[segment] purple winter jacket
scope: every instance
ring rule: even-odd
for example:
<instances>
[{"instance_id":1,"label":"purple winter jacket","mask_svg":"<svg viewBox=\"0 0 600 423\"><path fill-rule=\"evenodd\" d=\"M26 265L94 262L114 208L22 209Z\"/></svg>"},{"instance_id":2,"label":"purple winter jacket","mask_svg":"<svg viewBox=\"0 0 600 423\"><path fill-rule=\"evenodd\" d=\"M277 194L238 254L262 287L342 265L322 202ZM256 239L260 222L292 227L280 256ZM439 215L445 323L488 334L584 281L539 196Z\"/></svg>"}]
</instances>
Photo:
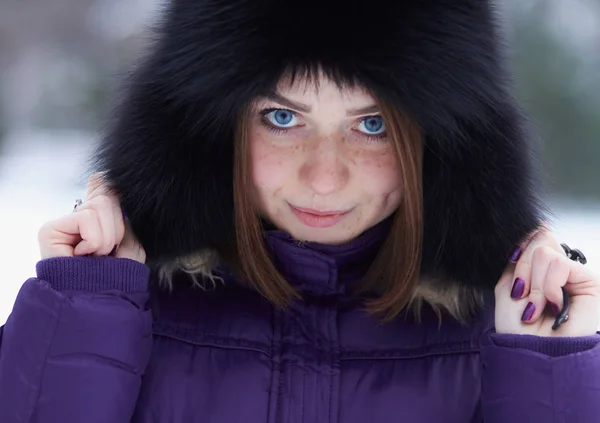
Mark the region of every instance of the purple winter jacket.
<instances>
[{"instance_id":1,"label":"purple winter jacket","mask_svg":"<svg viewBox=\"0 0 600 423\"><path fill-rule=\"evenodd\" d=\"M294 286L304 293L304 300L285 310L276 310L254 291L228 276L212 290L193 289L177 279L172 294L158 289L147 266L123 258L54 258L37 263L37 276L24 283L0 338L0 423L124 423L128 422L163 423L300 423L433 422L437 423L600 422L600 355L599 336L560 340L493 333L493 305L491 301L468 328L448 319L439 326L434 313L426 310L420 325L408 313L387 324L380 324L361 310L361 304L346 291L363 274L380 242L381 235L372 230L345 246L298 245L284 232L270 231L267 238L278 266Z\"/></svg>"}]
</instances>

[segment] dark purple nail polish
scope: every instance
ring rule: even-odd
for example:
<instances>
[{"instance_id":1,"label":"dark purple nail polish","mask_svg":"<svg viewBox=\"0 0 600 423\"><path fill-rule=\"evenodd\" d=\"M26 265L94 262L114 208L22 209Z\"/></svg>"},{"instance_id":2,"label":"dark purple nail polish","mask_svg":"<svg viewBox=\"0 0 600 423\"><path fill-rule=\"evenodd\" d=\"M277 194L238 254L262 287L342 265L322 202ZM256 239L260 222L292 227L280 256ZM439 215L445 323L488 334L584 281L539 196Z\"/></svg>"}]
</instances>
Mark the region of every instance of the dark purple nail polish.
<instances>
[{"instance_id":1,"label":"dark purple nail polish","mask_svg":"<svg viewBox=\"0 0 600 423\"><path fill-rule=\"evenodd\" d=\"M123 209L122 211L122 215L124 220L126 221L130 220L129 219L127 215Z\"/></svg>"},{"instance_id":2,"label":"dark purple nail polish","mask_svg":"<svg viewBox=\"0 0 600 423\"><path fill-rule=\"evenodd\" d=\"M530 320L533 315L535 311L535 306L533 303L529 302L526 307L523 314L521 319L522 321L526 321Z\"/></svg>"},{"instance_id":3,"label":"dark purple nail polish","mask_svg":"<svg viewBox=\"0 0 600 423\"><path fill-rule=\"evenodd\" d=\"M553 313L556 315L558 315L560 312L560 310L557 304L552 302L549 302L549 304Z\"/></svg>"},{"instance_id":4,"label":"dark purple nail polish","mask_svg":"<svg viewBox=\"0 0 600 423\"><path fill-rule=\"evenodd\" d=\"M511 255L510 257L510 261L515 262L517 262L521 256L521 255L523 251L520 247L517 247Z\"/></svg>"},{"instance_id":5,"label":"dark purple nail polish","mask_svg":"<svg viewBox=\"0 0 600 423\"><path fill-rule=\"evenodd\" d=\"M520 299L523 294L525 286L525 281L521 278L516 278L513 285L511 292L511 298L516 299Z\"/></svg>"}]
</instances>

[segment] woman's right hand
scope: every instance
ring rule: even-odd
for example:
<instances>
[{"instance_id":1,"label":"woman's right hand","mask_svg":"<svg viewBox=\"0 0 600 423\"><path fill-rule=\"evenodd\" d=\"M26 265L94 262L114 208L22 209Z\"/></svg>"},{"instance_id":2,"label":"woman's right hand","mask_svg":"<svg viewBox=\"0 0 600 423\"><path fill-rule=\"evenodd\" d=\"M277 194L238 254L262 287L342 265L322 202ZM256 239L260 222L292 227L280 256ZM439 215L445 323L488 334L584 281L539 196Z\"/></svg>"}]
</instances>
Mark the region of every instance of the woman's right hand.
<instances>
[{"instance_id":1,"label":"woman's right hand","mask_svg":"<svg viewBox=\"0 0 600 423\"><path fill-rule=\"evenodd\" d=\"M119 201L117 197L104 183L100 174L94 174L89 180L87 190L86 199L70 214L49 222L42 226L38 234L39 245L42 259L58 257L91 256L102 256L113 255L118 258L127 258L145 264L146 254L142 247L135 238L128 224L124 220Z\"/></svg>"}]
</instances>

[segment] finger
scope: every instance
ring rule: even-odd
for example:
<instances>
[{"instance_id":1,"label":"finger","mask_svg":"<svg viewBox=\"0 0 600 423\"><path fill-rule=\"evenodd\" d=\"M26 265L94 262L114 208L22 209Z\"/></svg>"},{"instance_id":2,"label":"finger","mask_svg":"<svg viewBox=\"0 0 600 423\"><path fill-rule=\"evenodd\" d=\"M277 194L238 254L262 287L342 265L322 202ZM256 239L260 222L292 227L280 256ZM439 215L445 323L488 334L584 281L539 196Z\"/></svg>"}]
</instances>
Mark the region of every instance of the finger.
<instances>
[{"instance_id":1,"label":"finger","mask_svg":"<svg viewBox=\"0 0 600 423\"><path fill-rule=\"evenodd\" d=\"M101 243L99 247L93 254L97 256L101 256L108 255L115 247L116 230L115 226L112 201L106 196L99 196L82 204L81 208L78 208L78 212L84 210L90 209L95 211L97 219L99 223L102 234Z\"/></svg>"},{"instance_id":2,"label":"finger","mask_svg":"<svg viewBox=\"0 0 600 423\"><path fill-rule=\"evenodd\" d=\"M514 268L512 264L507 267L495 289L495 315L496 329L502 333L514 332L516 329L521 327L521 316L527 303L526 299L516 301L510 298L511 282L513 278Z\"/></svg>"},{"instance_id":3,"label":"finger","mask_svg":"<svg viewBox=\"0 0 600 423\"><path fill-rule=\"evenodd\" d=\"M566 284L569 274L569 263L564 261L567 258L549 247L540 247L535 250L531 276L531 288L528 298L528 302L523 312L522 321L529 323L535 323L542 314L548 302L553 303L553 311L556 315L562 302L562 294L561 287Z\"/></svg>"},{"instance_id":4,"label":"finger","mask_svg":"<svg viewBox=\"0 0 600 423\"><path fill-rule=\"evenodd\" d=\"M136 238L128 223L125 223L125 232L122 240L115 253L115 257L120 258L125 258L138 261L145 264L146 259L146 255L143 248Z\"/></svg>"},{"instance_id":5,"label":"finger","mask_svg":"<svg viewBox=\"0 0 600 423\"><path fill-rule=\"evenodd\" d=\"M567 264L569 268L569 273L565 287L568 293L572 295L582 295L590 293L596 293L598 290L597 276L592 273L590 269L585 267L583 264L570 260L565 255L564 260Z\"/></svg>"},{"instance_id":6,"label":"finger","mask_svg":"<svg viewBox=\"0 0 600 423\"><path fill-rule=\"evenodd\" d=\"M115 250L121 243L125 233L125 228L123 214L121 210L120 204L116 195L109 190L108 198L110 202L110 209L112 220L114 227L114 246Z\"/></svg>"},{"instance_id":7,"label":"finger","mask_svg":"<svg viewBox=\"0 0 600 423\"><path fill-rule=\"evenodd\" d=\"M515 270L515 264L509 263L503 272L500 279L496 285L495 292L497 296L509 298L512 286L513 277Z\"/></svg>"},{"instance_id":8,"label":"finger","mask_svg":"<svg viewBox=\"0 0 600 423\"><path fill-rule=\"evenodd\" d=\"M73 246L80 242L81 238L79 232L79 225L76 219L71 215L67 215L53 221L47 223L41 227L38 233L38 240L40 247L40 255L42 259L67 256L73 256Z\"/></svg>"},{"instance_id":9,"label":"finger","mask_svg":"<svg viewBox=\"0 0 600 423\"><path fill-rule=\"evenodd\" d=\"M103 192L102 196L104 197L102 200L107 202L107 208L110 204L110 210L112 217L112 222L114 226L114 239L115 245L119 245L123 237L125 232L124 219L120 204L118 197L111 188L110 188L106 184L102 185Z\"/></svg>"},{"instance_id":10,"label":"finger","mask_svg":"<svg viewBox=\"0 0 600 423\"><path fill-rule=\"evenodd\" d=\"M122 240L125 230L123 223L122 225L123 215L117 196L104 179L105 173L100 172L96 172L89 178L87 195L86 200L88 201L101 196L105 196L110 200L111 206L111 212L113 217L114 227L115 228L114 233L115 244L118 245Z\"/></svg>"},{"instance_id":11,"label":"finger","mask_svg":"<svg viewBox=\"0 0 600 423\"><path fill-rule=\"evenodd\" d=\"M556 257L550 261L548 268L546 279L546 286L547 288L545 294L546 299L554 316L558 315L562 309L564 305L563 293L561 288L569 281L570 269L572 264L568 258L557 253Z\"/></svg>"},{"instance_id":12,"label":"finger","mask_svg":"<svg viewBox=\"0 0 600 423\"><path fill-rule=\"evenodd\" d=\"M550 232L553 230L547 222L543 222L540 226L525 237L516 247L511 254L509 258L509 262L517 263L521 257L523 253L528 247L532 241L538 237L541 232Z\"/></svg>"},{"instance_id":13,"label":"finger","mask_svg":"<svg viewBox=\"0 0 600 423\"><path fill-rule=\"evenodd\" d=\"M120 206L117 202L113 202L112 212L113 220L115 227L115 244L117 249L122 242L126 231L125 224L122 212Z\"/></svg>"},{"instance_id":14,"label":"finger","mask_svg":"<svg viewBox=\"0 0 600 423\"><path fill-rule=\"evenodd\" d=\"M514 299L520 299L529 295L531 287L531 283L532 263L534 259L535 250L543 246L548 247L563 255L565 254L559 242L555 239L550 230L548 225L543 225L541 229L537 231L531 239L522 253L516 265L513 282L511 290L511 297Z\"/></svg>"},{"instance_id":15,"label":"finger","mask_svg":"<svg viewBox=\"0 0 600 423\"><path fill-rule=\"evenodd\" d=\"M73 252L74 255L79 256L94 254L102 245L102 232L97 214L93 209L85 209L73 214L74 219L77 223L77 227L82 241L78 243Z\"/></svg>"}]
</instances>

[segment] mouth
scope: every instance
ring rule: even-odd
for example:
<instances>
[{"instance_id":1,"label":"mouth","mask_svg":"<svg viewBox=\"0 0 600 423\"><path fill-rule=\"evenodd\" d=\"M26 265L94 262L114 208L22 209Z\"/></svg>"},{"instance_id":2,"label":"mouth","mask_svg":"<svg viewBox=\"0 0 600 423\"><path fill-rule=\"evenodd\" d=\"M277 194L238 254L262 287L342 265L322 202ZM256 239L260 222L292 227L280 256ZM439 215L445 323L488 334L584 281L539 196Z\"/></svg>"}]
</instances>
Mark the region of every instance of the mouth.
<instances>
[{"instance_id":1,"label":"mouth","mask_svg":"<svg viewBox=\"0 0 600 423\"><path fill-rule=\"evenodd\" d=\"M289 204L291 210L298 219L304 224L310 227L317 228L325 228L330 227L338 223L346 217L350 213L352 209L348 210L318 210L293 206L294 205Z\"/></svg>"}]
</instances>

